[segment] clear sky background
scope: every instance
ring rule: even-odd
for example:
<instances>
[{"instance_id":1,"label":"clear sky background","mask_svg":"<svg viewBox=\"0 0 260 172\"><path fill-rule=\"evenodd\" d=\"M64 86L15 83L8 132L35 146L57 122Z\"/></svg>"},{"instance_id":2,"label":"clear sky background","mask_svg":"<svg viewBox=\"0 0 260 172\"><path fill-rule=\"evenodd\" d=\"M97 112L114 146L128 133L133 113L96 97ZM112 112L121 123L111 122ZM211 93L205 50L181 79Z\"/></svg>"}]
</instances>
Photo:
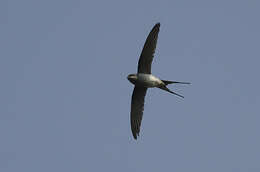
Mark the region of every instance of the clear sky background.
<instances>
[{"instance_id":1,"label":"clear sky background","mask_svg":"<svg viewBox=\"0 0 260 172\"><path fill-rule=\"evenodd\" d=\"M106 1L62 0L0 0L0 156L0 172L44 172L48 171L77 172L113 171L142 172L174 171L179 172L260 172L260 90L259 66L260 62L260 1L222 0L216 1L196 0L177 1L155 0L140 1L136 0L127 1L115 0ZM145 39L156 22L162 22L152 70L153 74L163 79L192 82L192 85L170 85L171 89L185 96L184 100L159 89L149 89L146 98L143 122L139 139L135 141L132 136L130 128L130 106L133 87L126 78L129 73L136 73L137 64Z\"/></svg>"}]
</instances>

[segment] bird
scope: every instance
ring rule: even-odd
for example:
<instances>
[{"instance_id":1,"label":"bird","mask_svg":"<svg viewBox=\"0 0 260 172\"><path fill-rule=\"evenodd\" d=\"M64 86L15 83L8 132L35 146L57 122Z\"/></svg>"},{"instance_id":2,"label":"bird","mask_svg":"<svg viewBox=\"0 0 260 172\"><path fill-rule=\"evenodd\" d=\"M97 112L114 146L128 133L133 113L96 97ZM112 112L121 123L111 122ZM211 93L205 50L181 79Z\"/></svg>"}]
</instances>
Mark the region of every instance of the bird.
<instances>
[{"instance_id":1,"label":"bird","mask_svg":"<svg viewBox=\"0 0 260 172\"><path fill-rule=\"evenodd\" d=\"M158 37L158 35L160 28L160 24L159 22L154 25L154 26L150 32L146 40L141 53L138 63L137 73L128 75L127 78L133 85L134 83L134 87L131 100L131 107L130 118L131 128L132 134L135 140L137 140L137 136L139 136L141 124L143 116L145 98L146 94L148 88L158 88L166 91L182 98L184 98L183 96L172 91L168 88L167 87L168 84L191 84L188 82L181 82L175 81L163 80L151 74L151 67L154 56L155 51Z\"/></svg>"}]
</instances>

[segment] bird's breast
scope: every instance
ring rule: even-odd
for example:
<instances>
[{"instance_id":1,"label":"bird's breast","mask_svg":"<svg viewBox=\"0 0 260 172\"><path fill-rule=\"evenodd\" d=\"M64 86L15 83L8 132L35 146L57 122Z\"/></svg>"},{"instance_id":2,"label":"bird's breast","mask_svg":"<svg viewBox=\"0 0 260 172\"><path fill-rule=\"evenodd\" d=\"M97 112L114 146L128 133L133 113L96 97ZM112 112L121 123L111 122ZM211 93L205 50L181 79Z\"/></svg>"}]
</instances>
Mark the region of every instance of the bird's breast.
<instances>
[{"instance_id":1,"label":"bird's breast","mask_svg":"<svg viewBox=\"0 0 260 172\"><path fill-rule=\"evenodd\" d=\"M161 83L162 85L162 81L158 78L150 74L144 74L140 73L138 74L137 75L137 85L138 85L146 87L156 87L160 85Z\"/></svg>"}]
</instances>

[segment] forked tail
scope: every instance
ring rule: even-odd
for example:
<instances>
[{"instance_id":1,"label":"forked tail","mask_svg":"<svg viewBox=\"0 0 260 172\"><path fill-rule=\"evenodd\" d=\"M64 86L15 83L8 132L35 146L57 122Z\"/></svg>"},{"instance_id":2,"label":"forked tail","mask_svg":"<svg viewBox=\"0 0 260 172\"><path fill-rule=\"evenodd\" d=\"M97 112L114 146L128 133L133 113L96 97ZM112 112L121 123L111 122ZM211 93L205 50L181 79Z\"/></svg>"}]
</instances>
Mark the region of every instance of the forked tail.
<instances>
[{"instance_id":1,"label":"forked tail","mask_svg":"<svg viewBox=\"0 0 260 172\"><path fill-rule=\"evenodd\" d=\"M165 86L167 85L162 86L158 87L159 88L166 91L178 96L183 98L185 97L172 91Z\"/></svg>"},{"instance_id":2,"label":"forked tail","mask_svg":"<svg viewBox=\"0 0 260 172\"><path fill-rule=\"evenodd\" d=\"M162 80L165 84L165 85L172 84L176 84L174 83L181 84L191 84L188 82L182 82L174 81Z\"/></svg>"}]
</instances>

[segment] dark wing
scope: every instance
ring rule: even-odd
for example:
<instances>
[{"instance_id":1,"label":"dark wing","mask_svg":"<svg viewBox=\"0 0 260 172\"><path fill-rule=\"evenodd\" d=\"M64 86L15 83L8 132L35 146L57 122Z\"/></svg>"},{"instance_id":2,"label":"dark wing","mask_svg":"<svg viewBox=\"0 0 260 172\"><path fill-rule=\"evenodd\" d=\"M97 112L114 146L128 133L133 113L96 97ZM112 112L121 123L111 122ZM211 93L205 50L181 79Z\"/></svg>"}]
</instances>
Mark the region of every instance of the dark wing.
<instances>
[{"instance_id":1,"label":"dark wing","mask_svg":"<svg viewBox=\"0 0 260 172\"><path fill-rule=\"evenodd\" d=\"M152 62L154 55L156 47L160 25L160 23L157 23L153 28L149 34L144 45L141 55L139 59L138 66L138 73L152 74L151 73L151 68Z\"/></svg>"},{"instance_id":2,"label":"dark wing","mask_svg":"<svg viewBox=\"0 0 260 172\"><path fill-rule=\"evenodd\" d=\"M137 139L137 134L139 137L140 128L143 114L144 106L144 101L147 89L148 88L143 87L139 87L135 86L133 92L132 96L131 109L131 127L132 133L134 138Z\"/></svg>"}]
</instances>

